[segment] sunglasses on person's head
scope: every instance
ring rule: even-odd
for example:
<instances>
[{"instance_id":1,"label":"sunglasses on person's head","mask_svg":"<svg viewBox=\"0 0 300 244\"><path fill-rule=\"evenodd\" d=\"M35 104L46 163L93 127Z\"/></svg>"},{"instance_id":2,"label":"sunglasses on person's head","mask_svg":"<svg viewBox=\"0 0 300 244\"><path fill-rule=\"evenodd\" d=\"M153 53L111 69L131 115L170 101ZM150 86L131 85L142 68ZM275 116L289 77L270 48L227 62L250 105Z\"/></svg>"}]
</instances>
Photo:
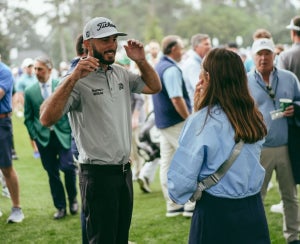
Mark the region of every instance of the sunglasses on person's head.
<instances>
[{"instance_id":1,"label":"sunglasses on person's head","mask_svg":"<svg viewBox=\"0 0 300 244\"><path fill-rule=\"evenodd\" d=\"M266 88L267 92L271 99L274 99L275 98L275 94L271 86L266 86Z\"/></svg>"}]
</instances>

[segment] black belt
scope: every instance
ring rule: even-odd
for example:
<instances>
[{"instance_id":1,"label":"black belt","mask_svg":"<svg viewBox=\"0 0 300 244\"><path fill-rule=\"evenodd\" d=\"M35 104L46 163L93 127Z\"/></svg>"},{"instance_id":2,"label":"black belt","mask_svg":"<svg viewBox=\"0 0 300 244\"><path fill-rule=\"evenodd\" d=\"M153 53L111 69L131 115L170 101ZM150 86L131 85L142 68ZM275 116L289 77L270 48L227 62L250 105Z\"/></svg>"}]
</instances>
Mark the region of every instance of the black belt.
<instances>
[{"instance_id":1,"label":"black belt","mask_svg":"<svg viewBox=\"0 0 300 244\"><path fill-rule=\"evenodd\" d=\"M85 170L99 173L100 172L115 173L119 173L126 174L130 168L131 166L131 164L129 162L125 164L115 165L107 165L89 164L80 164L80 167L83 172Z\"/></svg>"},{"instance_id":2,"label":"black belt","mask_svg":"<svg viewBox=\"0 0 300 244\"><path fill-rule=\"evenodd\" d=\"M10 117L11 116L11 112L7 113L0 114L0 119Z\"/></svg>"}]
</instances>

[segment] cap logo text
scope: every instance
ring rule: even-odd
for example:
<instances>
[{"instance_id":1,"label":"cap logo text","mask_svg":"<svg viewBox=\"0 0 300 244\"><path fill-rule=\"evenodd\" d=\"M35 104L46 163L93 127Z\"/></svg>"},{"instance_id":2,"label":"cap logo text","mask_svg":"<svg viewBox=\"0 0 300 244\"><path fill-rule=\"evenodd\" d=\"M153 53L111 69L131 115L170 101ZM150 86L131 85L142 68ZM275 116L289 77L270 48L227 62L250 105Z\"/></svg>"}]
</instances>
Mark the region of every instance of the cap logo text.
<instances>
[{"instance_id":1,"label":"cap logo text","mask_svg":"<svg viewBox=\"0 0 300 244\"><path fill-rule=\"evenodd\" d=\"M99 31L103 28L110 27L116 28L117 27L113 24L109 22L100 22L102 23L98 23L97 26L98 26L97 31Z\"/></svg>"}]
</instances>

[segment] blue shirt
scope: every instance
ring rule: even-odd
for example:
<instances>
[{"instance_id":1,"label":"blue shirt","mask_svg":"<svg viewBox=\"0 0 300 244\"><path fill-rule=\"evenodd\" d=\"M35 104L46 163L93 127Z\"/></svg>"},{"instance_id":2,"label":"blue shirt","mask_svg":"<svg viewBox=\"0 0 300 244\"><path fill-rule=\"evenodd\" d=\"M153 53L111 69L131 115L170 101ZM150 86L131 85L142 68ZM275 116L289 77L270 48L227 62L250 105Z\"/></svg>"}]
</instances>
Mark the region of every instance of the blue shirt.
<instances>
[{"instance_id":1,"label":"blue shirt","mask_svg":"<svg viewBox=\"0 0 300 244\"><path fill-rule=\"evenodd\" d=\"M172 98L179 97L183 97L182 84L182 75L178 67L173 66L169 68L163 73L164 83L170 99Z\"/></svg>"},{"instance_id":2,"label":"blue shirt","mask_svg":"<svg viewBox=\"0 0 300 244\"><path fill-rule=\"evenodd\" d=\"M183 76L190 98L191 102L193 102L194 98L194 94L196 86L199 80L199 77L201 69L202 58L193 50L191 50L191 54L187 59L183 61L182 68Z\"/></svg>"},{"instance_id":3,"label":"blue shirt","mask_svg":"<svg viewBox=\"0 0 300 244\"><path fill-rule=\"evenodd\" d=\"M216 172L226 159L228 159L235 144L234 137L234 130L225 113L219 106L214 106L210 115L205 123L207 107L189 116L182 130L179 140L179 146L174 155L168 173L168 188L171 199L176 200L176 202L183 204L188 201L195 190L199 181ZM205 191L217 197L233 198L242 198L256 194L260 191L264 179L265 171L260 162L260 156L263 140L252 144L245 144L237 158L221 180L214 186Z\"/></svg>"},{"instance_id":4,"label":"blue shirt","mask_svg":"<svg viewBox=\"0 0 300 244\"><path fill-rule=\"evenodd\" d=\"M296 76L292 72L285 70L275 68L271 74L270 79L270 83L273 90L275 94L274 100L270 97L267 91L265 83L261 75L258 71L252 71L247 74L248 78L248 85L251 93L259 109L263 115L267 128L267 134L265 142L263 146L266 147L276 147L280 146L287 145L288 141L288 127L287 118L285 117L274 120L271 119L270 112L281 108L280 107L279 98L288 98L294 101L300 101L300 91L299 82Z\"/></svg>"},{"instance_id":5,"label":"blue shirt","mask_svg":"<svg viewBox=\"0 0 300 244\"><path fill-rule=\"evenodd\" d=\"M0 100L0 114L12 112L12 96L13 84L14 80L11 72L9 67L3 63L1 61L0 63L0 87L5 93L4 97Z\"/></svg>"}]
</instances>

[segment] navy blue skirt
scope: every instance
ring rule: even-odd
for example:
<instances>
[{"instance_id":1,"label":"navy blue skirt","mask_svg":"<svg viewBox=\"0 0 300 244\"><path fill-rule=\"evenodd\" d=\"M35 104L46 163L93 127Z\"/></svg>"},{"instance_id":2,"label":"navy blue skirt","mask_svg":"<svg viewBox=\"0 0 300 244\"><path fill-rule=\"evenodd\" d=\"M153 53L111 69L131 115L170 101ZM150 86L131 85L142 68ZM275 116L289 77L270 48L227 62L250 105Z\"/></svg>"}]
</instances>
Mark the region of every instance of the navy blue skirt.
<instances>
[{"instance_id":1,"label":"navy blue skirt","mask_svg":"<svg viewBox=\"0 0 300 244\"><path fill-rule=\"evenodd\" d=\"M189 238L189 244L242 244L271 244L268 227L262 199L260 194L240 199L232 199L216 197L204 192L201 199L196 204L191 223Z\"/></svg>"}]
</instances>

